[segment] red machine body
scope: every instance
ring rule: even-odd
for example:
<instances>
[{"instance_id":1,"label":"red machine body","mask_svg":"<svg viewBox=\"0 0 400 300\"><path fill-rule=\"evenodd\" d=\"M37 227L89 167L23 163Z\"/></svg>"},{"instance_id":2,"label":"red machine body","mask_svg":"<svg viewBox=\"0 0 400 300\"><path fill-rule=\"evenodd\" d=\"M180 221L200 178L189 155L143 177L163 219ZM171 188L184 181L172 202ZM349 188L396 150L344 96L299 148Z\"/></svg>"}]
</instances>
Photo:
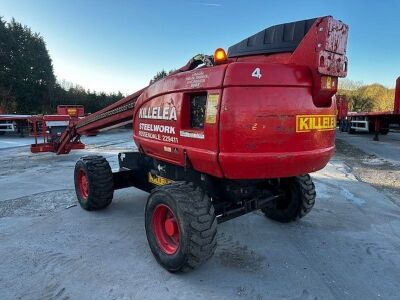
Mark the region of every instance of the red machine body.
<instances>
[{"instance_id":1,"label":"red machine body","mask_svg":"<svg viewBox=\"0 0 400 300\"><path fill-rule=\"evenodd\" d=\"M334 152L334 145L336 121L336 105L332 97L337 89L337 77L346 75L347 62L345 52L348 28L344 24L329 17L316 20L296 50L292 53L231 57L228 63L219 66L198 69L169 76L157 82L144 91L137 101L134 112L134 139L139 148L147 155L174 164L185 166L187 158L196 170L218 177L236 179L289 177L298 174L316 171L324 167ZM203 128L193 128L190 124L190 100L197 95L206 97L205 120Z\"/></svg>"},{"instance_id":2,"label":"red machine body","mask_svg":"<svg viewBox=\"0 0 400 300\"><path fill-rule=\"evenodd\" d=\"M149 156L175 165L184 166L189 162L198 172L204 172L213 176L233 179L286 177L318 170L324 167L335 151L336 102L332 98L337 90L337 79L347 74L347 59L345 55L348 31L347 25L329 16L305 21L288 28L294 32L282 32L280 44L283 50L289 44L285 39L289 38L297 43L295 48L268 54L252 54L252 40L257 41L262 33L266 39L275 36L266 30L230 48L229 58L225 63L191 70L190 63L172 74L102 110L72 124L61 140L56 154L69 153L65 148L75 136L108 127L126 123L130 106L133 110L134 139L140 151ZM196 98L203 104L204 125L191 127L191 101ZM300 36L296 41L296 33Z\"/></svg>"}]
</instances>

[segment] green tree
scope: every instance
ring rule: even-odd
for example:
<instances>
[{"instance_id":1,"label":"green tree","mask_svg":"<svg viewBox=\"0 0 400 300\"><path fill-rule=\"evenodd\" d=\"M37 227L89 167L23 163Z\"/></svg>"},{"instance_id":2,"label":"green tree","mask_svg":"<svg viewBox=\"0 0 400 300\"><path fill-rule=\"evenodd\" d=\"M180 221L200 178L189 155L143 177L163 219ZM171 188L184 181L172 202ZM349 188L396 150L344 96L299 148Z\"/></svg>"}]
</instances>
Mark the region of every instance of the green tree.
<instances>
[{"instance_id":1,"label":"green tree","mask_svg":"<svg viewBox=\"0 0 400 300\"><path fill-rule=\"evenodd\" d=\"M394 102L394 89L387 88L380 84L374 83L376 84L365 85L360 82L345 79L340 81L338 94L347 96L349 103L349 109L352 111L374 111L378 112L387 111L392 111Z\"/></svg>"},{"instance_id":2,"label":"green tree","mask_svg":"<svg viewBox=\"0 0 400 300\"><path fill-rule=\"evenodd\" d=\"M17 22L13 18L8 24L0 16L0 106L9 112L26 113L54 113L57 105L62 104L77 104L84 105L87 112L94 112L124 97L120 92L116 94L99 93L87 91L82 87L65 81L57 82L53 71L52 62L43 39L40 35L31 31L31 29Z\"/></svg>"},{"instance_id":3,"label":"green tree","mask_svg":"<svg viewBox=\"0 0 400 300\"><path fill-rule=\"evenodd\" d=\"M12 93L13 91L11 81L12 60L10 59L11 55L12 41L10 33L8 29L5 21L0 17L0 106L4 108L7 111L16 111L16 100Z\"/></svg>"},{"instance_id":4,"label":"green tree","mask_svg":"<svg viewBox=\"0 0 400 300\"><path fill-rule=\"evenodd\" d=\"M153 78L152 80L151 78L150 84L151 84L167 76L167 72L164 70L162 70L158 72L157 73Z\"/></svg>"},{"instance_id":5,"label":"green tree","mask_svg":"<svg viewBox=\"0 0 400 300\"><path fill-rule=\"evenodd\" d=\"M70 82L64 81L56 83L54 90L55 105L64 104L75 105L77 104L85 106L85 111L88 113L92 113L97 111L121 99L123 96L121 92L109 94L102 92L98 93L93 91L86 90L82 87L78 85L75 85Z\"/></svg>"},{"instance_id":6,"label":"green tree","mask_svg":"<svg viewBox=\"0 0 400 300\"><path fill-rule=\"evenodd\" d=\"M162 70L158 72L157 73L150 81L150 84L152 84L157 81L167 76L176 71L175 69L170 70L168 73L163 69L164 70Z\"/></svg>"},{"instance_id":7,"label":"green tree","mask_svg":"<svg viewBox=\"0 0 400 300\"><path fill-rule=\"evenodd\" d=\"M32 33L31 29L19 23L12 19L9 23L5 23L2 19L0 26L1 33L0 38L1 49L0 68L0 80L1 101L6 107L15 106L15 110L21 113L36 113L51 110L52 106L52 99L51 97L55 82L52 63L43 39L38 33ZM9 104L13 101L13 105Z\"/></svg>"},{"instance_id":8,"label":"green tree","mask_svg":"<svg viewBox=\"0 0 400 300\"><path fill-rule=\"evenodd\" d=\"M373 104L372 111L392 111L394 107L394 90L389 89L380 84L375 83L370 85L364 86L358 90L360 94L363 98L368 98L372 99Z\"/></svg>"}]
</instances>

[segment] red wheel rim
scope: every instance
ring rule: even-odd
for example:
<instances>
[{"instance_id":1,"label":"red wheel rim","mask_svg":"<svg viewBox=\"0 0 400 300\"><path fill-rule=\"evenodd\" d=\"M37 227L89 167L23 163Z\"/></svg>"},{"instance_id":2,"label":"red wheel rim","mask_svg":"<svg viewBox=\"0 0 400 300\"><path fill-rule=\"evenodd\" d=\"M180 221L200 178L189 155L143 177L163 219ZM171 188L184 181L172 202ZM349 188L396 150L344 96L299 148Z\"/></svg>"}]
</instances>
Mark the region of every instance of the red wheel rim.
<instances>
[{"instance_id":1,"label":"red wheel rim","mask_svg":"<svg viewBox=\"0 0 400 300\"><path fill-rule=\"evenodd\" d=\"M87 176L85 171L80 169L78 179L79 191L81 195L85 200L88 198L89 192L89 185Z\"/></svg>"},{"instance_id":2,"label":"red wheel rim","mask_svg":"<svg viewBox=\"0 0 400 300\"><path fill-rule=\"evenodd\" d=\"M161 250L166 254L170 255L174 254L178 250L180 243L180 232L177 219L170 208L163 204L159 204L155 209L153 213L152 220L152 227L155 238Z\"/></svg>"}]
</instances>

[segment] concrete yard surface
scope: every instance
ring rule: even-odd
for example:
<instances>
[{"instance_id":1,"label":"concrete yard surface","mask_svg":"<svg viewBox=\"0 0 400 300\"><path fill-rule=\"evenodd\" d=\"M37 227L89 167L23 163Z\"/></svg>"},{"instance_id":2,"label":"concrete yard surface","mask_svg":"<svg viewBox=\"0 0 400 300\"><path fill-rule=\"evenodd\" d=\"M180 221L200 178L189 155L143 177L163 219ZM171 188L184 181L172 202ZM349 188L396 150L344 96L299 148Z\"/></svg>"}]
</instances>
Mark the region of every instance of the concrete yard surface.
<instances>
[{"instance_id":1,"label":"concrete yard surface","mask_svg":"<svg viewBox=\"0 0 400 300\"><path fill-rule=\"evenodd\" d=\"M363 151L371 155L374 155L381 159L384 159L395 165L400 166L400 132L390 131L388 135L379 135L379 141L373 141L374 134L369 134L363 133L349 134L346 132L341 132L337 131L337 138L344 141L349 144L357 147Z\"/></svg>"},{"instance_id":2,"label":"concrete yard surface","mask_svg":"<svg viewBox=\"0 0 400 300\"><path fill-rule=\"evenodd\" d=\"M22 137L19 135L14 134L12 135L6 135L0 136L0 150L5 149L10 149L19 147L28 146L33 143L34 143L34 138L32 137Z\"/></svg>"},{"instance_id":3,"label":"concrete yard surface","mask_svg":"<svg viewBox=\"0 0 400 300\"><path fill-rule=\"evenodd\" d=\"M317 201L313 210L303 219L295 223L281 224L268 219L260 212L255 212L218 225L218 245L215 255L205 264L191 273L171 274L157 264L147 244L144 227L144 207L148 194L133 188L115 191L113 203L106 209L96 212L86 212L77 205L73 179L74 164L80 156L94 153L106 156L113 168L117 168L117 152L134 148L130 130L116 130L83 139L88 149L61 156L49 153L31 154L28 147L9 148L0 145L0 299L241 299L399 299L400 292L400 206L385 191L355 175L352 164L339 152L324 169L312 175L317 191ZM386 176L383 168L381 175Z\"/></svg>"}]
</instances>

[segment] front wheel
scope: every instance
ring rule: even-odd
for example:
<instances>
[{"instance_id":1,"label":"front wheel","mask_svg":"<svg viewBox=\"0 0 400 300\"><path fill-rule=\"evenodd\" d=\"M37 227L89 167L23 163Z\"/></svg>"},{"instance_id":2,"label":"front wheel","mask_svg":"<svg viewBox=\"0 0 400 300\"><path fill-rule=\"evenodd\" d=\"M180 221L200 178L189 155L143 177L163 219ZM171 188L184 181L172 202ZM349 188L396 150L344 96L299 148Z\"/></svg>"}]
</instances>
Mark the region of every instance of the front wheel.
<instances>
[{"instance_id":1,"label":"front wheel","mask_svg":"<svg viewBox=\"0 0 400 300\"><path fill-rule=\"evenodd\" d=\"M309 174L288 178L281 179L280 186L281 197L277 199L273 206L262 209L262 210L267 217L276 221L284 223L295 221L303 217L309 213L314 205L316 196L315 187Z\"/></svg>"},{"instance_id":2,"label":"front wheel","mask_svg":"<svg viewBox=\"0 0 400 300\"><path fill-rule=\"evenodd\" d=\"M75 166L74 177L76 194L81 207L87 210L98 210L107 207L112 201L114 189L113 186L113 175L109 164L105 158L101 156L85 156L78 160Z\"/></svg>"},{"instance_id":3,"label":"front wheel","mask_svg":"<svg viewBox=\"0 0 400 300\"><path fill-rule=\"evenodd\" d=\"M145 226L148 242L152 252L159 264L169 271L173 272L184 271L189 271L197 267L209 259L214 253L216 246L217 222L213 206L210 199L202 189L194 187L191 183L178 182L160 187L152 191L148 199L145 210Z\"/></svg>"}]
</instances>

